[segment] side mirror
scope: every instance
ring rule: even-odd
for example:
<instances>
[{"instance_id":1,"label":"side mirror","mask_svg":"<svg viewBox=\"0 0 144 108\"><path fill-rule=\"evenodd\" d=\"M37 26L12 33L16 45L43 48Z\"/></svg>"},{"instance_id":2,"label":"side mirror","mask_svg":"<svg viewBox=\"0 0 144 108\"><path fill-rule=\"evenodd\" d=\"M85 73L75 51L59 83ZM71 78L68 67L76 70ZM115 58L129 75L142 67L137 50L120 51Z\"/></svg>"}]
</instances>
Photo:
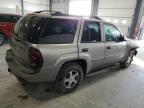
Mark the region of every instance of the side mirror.
<instances>
[{"instance_id":1,"label":"side mirror","mask_svg":"<svg viewBox=\"0 0 144 108\"><path fill-rule=\"evenodd\" d=\"M118 42L125 41L125 40L124 36L120 36L115 39L117 43Z\"/></svg>"}]
</instances>

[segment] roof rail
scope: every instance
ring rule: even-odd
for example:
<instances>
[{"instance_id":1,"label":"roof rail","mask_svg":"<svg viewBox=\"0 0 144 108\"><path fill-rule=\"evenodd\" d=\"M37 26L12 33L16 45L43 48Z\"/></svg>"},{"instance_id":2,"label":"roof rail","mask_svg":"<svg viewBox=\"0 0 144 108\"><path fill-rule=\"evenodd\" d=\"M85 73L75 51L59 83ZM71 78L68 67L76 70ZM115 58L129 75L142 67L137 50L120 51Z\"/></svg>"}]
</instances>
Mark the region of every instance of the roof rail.
<instances>
[{"instance_id":1,"label":"roof rail","mask_svg":"<svg viewBox=\"0 0 144 108\"><path fill-rule=\"evenodd\" d=\"M42 11L37 11L33 13L38 13L47 12L51 13L52 12L60 12L58 11L46 10L40 10Z\"/></svg>"},{"instance_id":2,"label":"roof rail","mask_svg":"<svg viewBox=\"0 0 144 108\"><path fill-rule=\"evenodd\" d=\"M45 12L51 15L58 15L63 16L67 16L69 14L65 14L59 11L46 10L41 10L43 11L37 11L33 13L41 13Z\"/></svg>"},{"instance_id":3,"label":"roof rail","mask_svg":"<svg viewBox=\"0 0 144 108\"><path fill-rule=\"evenodd\" d=\"M78 16L76 15L71 15L63 13L59 11L47 10L43 10L41 11L37 11L33 13L41 13L45 12L50 15L61 16ZM90 16L90 18L99 19L97 20L102 20L100 17L96 16ZM81 17L83 16L79 16L77 17Z\"/></svg>"},{"instance_id":4,"label":"roof rail","mask_svg":"<svg viewBox=\"0 0 144 108\"><path fill-rule=\"evenodd\" d=\"M90 16L90 18L99 19L97 20L102 20L100 17L96 16Z\"/></svg>"}]
</instances>

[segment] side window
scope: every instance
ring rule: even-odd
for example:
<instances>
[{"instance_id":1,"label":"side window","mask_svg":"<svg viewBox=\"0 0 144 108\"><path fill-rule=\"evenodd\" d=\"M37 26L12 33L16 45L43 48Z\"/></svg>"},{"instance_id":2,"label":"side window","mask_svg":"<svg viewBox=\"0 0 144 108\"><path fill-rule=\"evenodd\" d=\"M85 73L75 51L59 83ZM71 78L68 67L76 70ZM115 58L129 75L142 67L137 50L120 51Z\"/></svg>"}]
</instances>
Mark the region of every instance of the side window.
<instances>
[{"instance_id":1,"label":"side window","mask_svg":"<svg viewBox=\"0 0 144 108\"><path fill-rule=\"evenodd\" d=\"M16 23L19 19L19 17L17 16L11 16L11 21L9 22Z\"/></svg>"},{"instance_id":2,"label":"side window","mask_svg":"<svg viewBox=\"0 0 144 108\"><path fill-rule=\"evenodd\" d=\"M85 21L84 24L82 36L81 42L84 43L91 43L100 42L101 40L101 32L100 23L99 22L89 21Z\"/></svg>"},{"instance_id":3,"label":"side window","mask_svg":"<svg viewBox=\"0 0 144 108\"><path fill-rule=\"evenodd\" d=\"M116 41L117 38L121 36L121 34L119 30L114 26L109 24L105 24L104 27L105 37L106 41Z\"/></svg>"},{"instance_id":4,"label":"side window","mask_svg":"<svg viewBox=\"0 0 144 108\"><path fill-rule=\"evenodd\" d=\"M4 16L0 16L0 22L10 22L10 16L6 16L2 15Z\"/></svg>"},{"instance_id":5,"label":"side window","mask_svg":"<svg viewBox=\"0 0 144 108\"><path fill-rule=\"evenodd\" d=\"M8 15L4 16L5 15L1 16L0 17L0 22L8 22L15 23L21 18L18 16L12 16Z\"/></svg>"},{"instance_id":6,"label":"side window","mask_svg":"<svg viewBox=\"0 0 144 108\"><path fill-rule=\"evenodd\" d=\"M78 20L77 22L77 20L63 19L48 19L47 22L43 28L42 32L41 33L39 43L44 44L68 44L73 42L75 35L77 27ZM40 25L42 26L45 24L41 25L43 24Z\"/></svg>"}]
</instances>

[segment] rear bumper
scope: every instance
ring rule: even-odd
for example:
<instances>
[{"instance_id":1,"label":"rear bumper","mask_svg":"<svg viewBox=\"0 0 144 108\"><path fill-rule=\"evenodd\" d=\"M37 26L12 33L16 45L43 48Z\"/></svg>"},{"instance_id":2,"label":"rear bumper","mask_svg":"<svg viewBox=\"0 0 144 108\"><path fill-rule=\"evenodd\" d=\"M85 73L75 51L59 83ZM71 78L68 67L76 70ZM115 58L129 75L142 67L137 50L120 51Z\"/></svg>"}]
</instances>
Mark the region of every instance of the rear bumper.
<instances>
[{"instance_id":1,"label":"rear bumper","mask_svg":"<svg viewBox=\"0 0 144 108\"><path fill-rule=\"evenodd\" d=\"M47 67L43 68L40 70L41 71L37 73L32 75L25 74L25 72L30 73L33 71L27 68L17 61L17 60L14 56L11 49L9 50L7 50L6 56L5 58L9 68L9 72L10 70L13 75L14 73L14 75L22 78L28 82L51 82L55 81L56 77L58 73L58 71L60 67L61 66Z\"/></svg>"}]
</instances>

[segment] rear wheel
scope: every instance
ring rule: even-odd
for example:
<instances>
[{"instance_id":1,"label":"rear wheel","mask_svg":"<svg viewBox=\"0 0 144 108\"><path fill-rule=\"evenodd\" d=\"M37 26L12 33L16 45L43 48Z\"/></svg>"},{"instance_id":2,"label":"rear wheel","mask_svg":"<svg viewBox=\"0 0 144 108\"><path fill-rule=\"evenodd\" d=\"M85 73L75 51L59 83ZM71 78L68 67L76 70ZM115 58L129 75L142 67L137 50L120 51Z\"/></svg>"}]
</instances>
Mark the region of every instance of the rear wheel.
<instances>
[{"instance_id":1,"label":"rear wheel","mask_svg":"<svg viewBox=\"0 0 144 108\"><path fill-rule=\"evenodd\" d=\"M15 76L19 82L23 85L29 84L28 83L28 82L20 77L19 76Z\"/></svg>"},{"instance_id":2,"label":"rear wheel","mask_svg":"<svg viewBox=\"0 0 144 108\"><path fill-rule=\"evenodd\" d=\"M1 33L0 34L0 45L4 44L5 40L5 36Z\"/></svg>"},{"instance_id":3,"label":"rear wheel","mask_svg":"<svg viewBox=\"0 0 144 108\"><path fill-rule=\"evenodd\" d=\"M125 61L120 63L121 67L124 68L128 68L133 60L134 53L133 52L135 51L131 50L128 55Z\"/></svg>"},{"instance_id":4,"label":"rear wheel","mask_svg":"<svg viewBox=\"0 0 144 108\"><path fill-rule=\"evenodd\" d=\"M57 79L56 82L55 87L57 92L65 93L69 93L75 90L78 86L83 77L83 71L82 69L78 64L74 63L68 63L67 65L66 63L60 71L60 74Z\"/></svg>"}]
</instances>

